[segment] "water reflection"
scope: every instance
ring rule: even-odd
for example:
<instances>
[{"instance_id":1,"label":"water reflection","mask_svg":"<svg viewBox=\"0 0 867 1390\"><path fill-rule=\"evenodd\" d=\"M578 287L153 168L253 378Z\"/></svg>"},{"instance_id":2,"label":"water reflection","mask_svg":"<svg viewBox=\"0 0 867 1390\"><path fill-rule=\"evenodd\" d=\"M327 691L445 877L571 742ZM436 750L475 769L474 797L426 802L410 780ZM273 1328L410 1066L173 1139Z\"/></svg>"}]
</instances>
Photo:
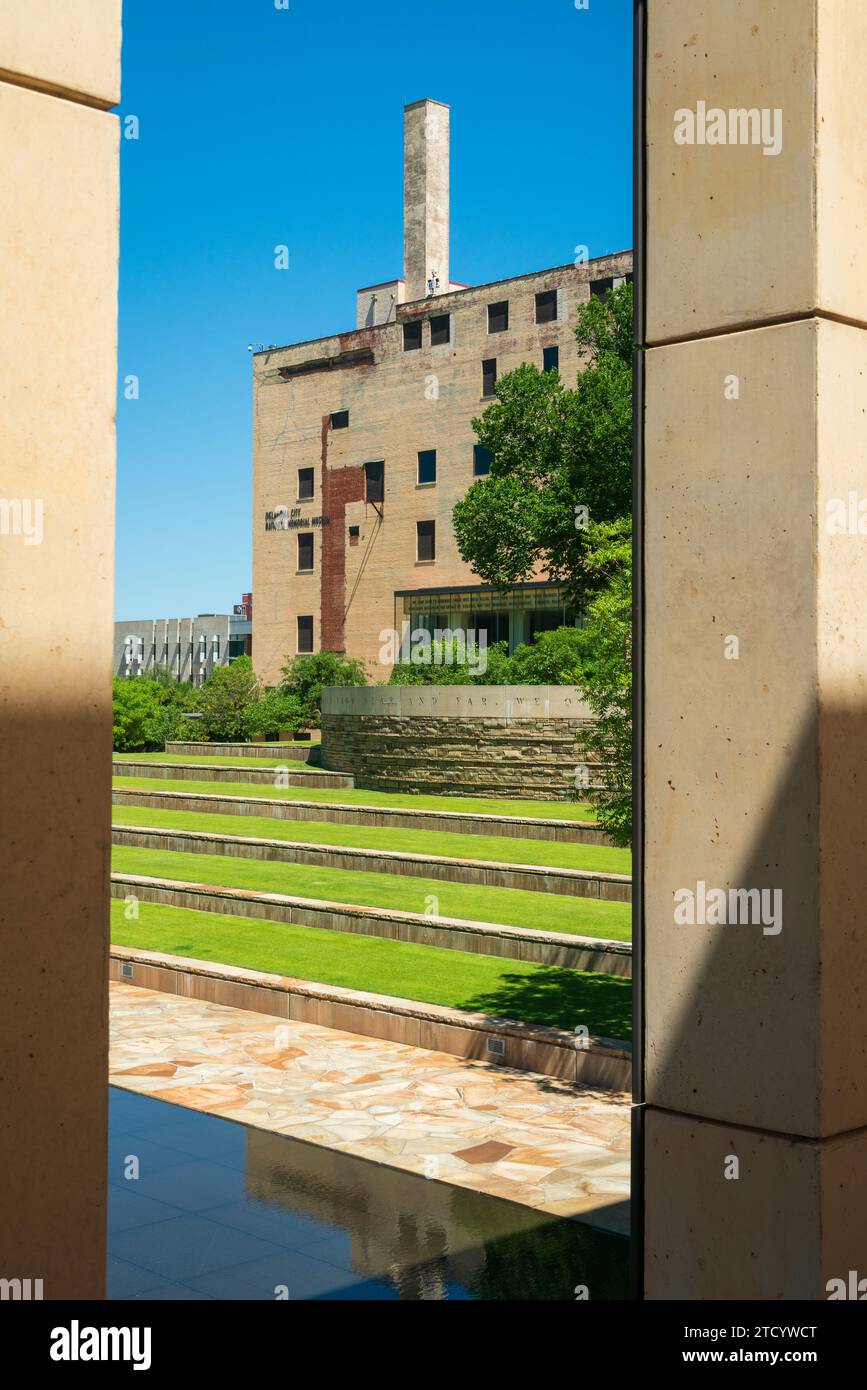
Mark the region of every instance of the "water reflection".
<instances>
[{"instance_id":1,"label":"water reflection","mask_svg":"<svg viewBox=\"0 0 867 1390\"><path fill-rule=\"evenodd\" d=\"M574 1300L576 1286L587 1286L591 1301L628 1297L628 1245L625 1240L579 1223L546 1216L520 1205L378 1165L359 1158L112 1088L110 1148L110 1297L142 1299L237 1299ZM129 1178L131 1156L137 1159L138 1178Z\"/></svg>"}]
</instances>

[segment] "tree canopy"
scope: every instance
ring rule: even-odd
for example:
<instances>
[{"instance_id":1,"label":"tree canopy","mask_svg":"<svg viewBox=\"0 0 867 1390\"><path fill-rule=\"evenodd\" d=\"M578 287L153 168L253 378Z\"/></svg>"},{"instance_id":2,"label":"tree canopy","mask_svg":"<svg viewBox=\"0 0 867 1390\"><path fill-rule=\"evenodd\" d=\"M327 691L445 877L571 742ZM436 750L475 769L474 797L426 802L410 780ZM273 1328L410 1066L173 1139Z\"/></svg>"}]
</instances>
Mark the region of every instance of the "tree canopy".
<instances>
[{"instance_id":1,"label":"tree canopy","mask_svg":"<svg viewBox=\"0 0 867 1390\"><path fill-rule=\"evenodd\" d=\"M590 525L614 521L630 513L632 486L632 285L627 284L609 292L604 301L592 297L580 310L575 336L584 365L573 388L565 384L558 372L544 372L526 363L498 380L495 401L473 425L479 441L492 455L489 476L476 481L454 508L453 524L460 553L483 581L500 586L528 581L540 565L551 580L564 584L578 607L598 585L598 576L585 563Z\"/></svg>"}]
</instances>

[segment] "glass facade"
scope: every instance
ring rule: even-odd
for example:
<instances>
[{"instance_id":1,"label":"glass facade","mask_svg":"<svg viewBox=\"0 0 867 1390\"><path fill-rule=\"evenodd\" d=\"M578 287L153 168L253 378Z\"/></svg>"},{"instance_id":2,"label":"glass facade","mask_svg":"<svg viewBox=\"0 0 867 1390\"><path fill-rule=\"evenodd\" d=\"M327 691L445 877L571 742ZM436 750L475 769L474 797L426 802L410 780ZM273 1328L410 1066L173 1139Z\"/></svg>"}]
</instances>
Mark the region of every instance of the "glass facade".
<instances>
[{"instance_id":1,"label":"glass facade","mask_svg":"<svg viewBox=\"0 0 867 1390\"><path fill-rule=\"evenodd\" d=\"M486 631L488 645L501 641L507 641L510 652L523 643L532 641L537 633L565 626L581 626L581 616L569 602L563 586L546 583L529 583L501 589L485 586L428 589L395 592L395 629L400 633L405 622L413 629L424 629L432 633L437 629Z\"/></svg>"}]
</instances>

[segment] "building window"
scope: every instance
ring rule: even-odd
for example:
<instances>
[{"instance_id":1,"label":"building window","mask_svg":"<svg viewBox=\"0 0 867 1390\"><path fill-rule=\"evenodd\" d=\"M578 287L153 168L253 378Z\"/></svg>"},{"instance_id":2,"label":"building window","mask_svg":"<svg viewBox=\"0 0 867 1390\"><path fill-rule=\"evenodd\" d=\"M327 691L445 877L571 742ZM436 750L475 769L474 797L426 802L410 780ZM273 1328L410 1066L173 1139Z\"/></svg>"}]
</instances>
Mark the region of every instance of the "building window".
<instances>
[{"instance_id":1,"label":"building window","mask_svg":"<svg viewBox=\"0 0 867 1390\"><path fill-rule=\"evenodd\" d=\"M298 571L303 572L313 571L314 566L314 532L303 532L298 534L297 540L298 546Z\"/></svg>"},{"instance_id":2,"label":"building window","mask_svg":"<svg viewBox=\"0 0 867 1390\"><path fill-rule=\"evenodd\" d=\"M312 468L303 468L298 470L298 500L309 500L314 497L315 475L315 470Z\"/></svg>"},{"instance_id":3,"label":"building window","mask_svg":"<svg viewBox=\"0 0 867 1390\"><path fill-rule=\"evenodd\" d=\"M422 320L418 320L404 323L403 328L403 347L404 351L412 351L421 349L422 345Z\"/></svg>"},{"instance_id":4,"label":"building window","mask_svg":"<svg viewBox=\"0 0 867 1390\"><path fill-rule=\"evenodd\" d=\"M559 371L559 347L555 345L543 348L543 372Z\"/></svg>"},{"instance_id":5,"label":"building window","mask_svg":"<svg viewBox=\"0 0 867 1390\"><path fill-rule=\"evenodd\" d=\"M432 347L450 343L450 315L449 314L431 317L430 322L431 344Z\"/></svg>"},{"instance_id":6,"label":"building window","mask_svg":"<svg viewBox=\"0 0 867 1390\"><path fill-rule=\"evenodd\" d=\"M220 656L220 638L219 634L214 634L212 640L212 659L215 663L219 662Z\"/></svg>"},{"instance_id":7,"label":"building window","mask_svg":"<svg viewBox=\"0 0 867 1390\"><path fill-rule=\"evenodd\" d=\"M497 363L496 359L489 359L482 362L482 397L492 397L495 393L495 387L497 379Z\"/></svg>"},{"instance_id":8,"label":"building window","mask_svg":"<svg viewBox=\"0 0 867 1390\"><path fill-rule=\"evenodd\" d=\"M427 562L434 561L436 557L435 528L436 524L434 520L417 521L417 559L421 562Z\"/></svg>"},{"instance_id":9,"label":"building window","mask_svg":"<svg viewBox=\"0 0 867 1390\"><path fill-rule=\"evenodd\" d=\"M349 411L347 410L331 413L331 426L333 430L348 428L349 424Z\"/></svg>"},{"instance_id":10,"label":"building window","mask_svg":"<svg viewBox=\"0 0 867 1390\"><path fill-rule=\"evenodd\" d=\"M535 297L536 311L536 324L552 322L557 321L557 290L537 293Z\"/></svg>"},{"instance_id":11,"label":"building window","mask_svg":"<svg viewBox=\"0 0 867 1390\"><path fill-rule=\"evenodd\" d=\"M365 481L365 500L369 503L382 503L384 499L384 461L375 461L364 463Z\"/></svg>"},{"instance_id":12,"label":"building window","mask_svg":"<svg viewBox=\"0 0 867 1390\"><path fill-rule=\"evenodd\" d=\"M492 457L491 451L484 446L476 444L473 451L473 473L475 477L484 477L489 474Z\"/></svg>"},{"instance_id":13,"label":"building window","mask_svg":"<svg viewBox=\"0 0 867 1390\"><path fill-rule=\"evenodd\" d=\"M351 525L349 528L349 542L350 546L356 546L359 544L360 536L360 525Z\"/></svg>"},{"instance_id":14,"label":"building window","mask_svg":"<svg viewBox=\"0 0 867 1390\"><path fill-rule=\"evenodd\" d=\"M590 295L599 299L604 300L608 291L613 290L614 286L614 277L605 277L590 282Z\"/></svg>"},{"instance_id":15,"label":"building window","mask_svg":"<svg viewBox=\"0 0 867 1390\"><path fill-rule=\"evenodd\" d=\"M311 654L313 650L313 615L297 616L297 654Z\"/></svg>"},{"instance_id":16,"label":"building window","mask_svg":"<svg viewBox=\"0 0 867 1390\"><path fill-rule=\"evenodd\" d=\"M507 331L509 326L509 301L504 301L488 306L488 333L494 333Z\"/></svg>"},{"instance_id":17,"label":"building window","mask_svg":"<svg viewBox=\"0 0 867 1390\"><path fill-rule=\"evenodd\" d=\"M418 464L417 481L419 485L436 483L437 473L437 455L435 450L428 450L418 452Z\"/></svg>"}]
</instances>

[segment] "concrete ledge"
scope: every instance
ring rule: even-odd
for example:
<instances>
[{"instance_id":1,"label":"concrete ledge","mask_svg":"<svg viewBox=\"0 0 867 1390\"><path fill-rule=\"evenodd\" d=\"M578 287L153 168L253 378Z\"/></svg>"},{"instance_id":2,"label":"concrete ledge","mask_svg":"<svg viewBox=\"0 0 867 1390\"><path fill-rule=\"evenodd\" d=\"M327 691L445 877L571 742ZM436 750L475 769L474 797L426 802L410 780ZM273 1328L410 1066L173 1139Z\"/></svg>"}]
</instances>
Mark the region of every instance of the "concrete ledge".
<instances>
[{"instance_id":1,"label":"concrete ledge","mask_svg":"<svg viewBox=\"0 0 867 1390\"><path fill-rule=\"evenodd\" d=\"M310 844L279 839L251 838L209 832L115 825L112 834L115 845L187 853L217 853L231 857L369 872L382 872L490 887L505 888L628 903L633 896L630 876L532 865L517 865L487 861L340 846Z\"/></svg>"},{"instance_id":2,"label":"concrete ledge","mask_svg":"<svg viewBox=\"0 0 867 1390\"><path fill-rule=\"evenodd\" d=\"M369 936L549 966L632 977L632 944L561 933L529 930L511 926L401 912L380 908L178 880L122 873L111 873L111 896L119 899L132 895L141 901L195 910Z\"/></svg>"},{"instance_id":3,"label":"concrete ledge","mask_svg":"<svg viewBox=\"0 0 867 1390\"><path fill-rule=\"evenodd\" d=\"M609 837L596 824L567 820L501 816L454 812L360 806L343 804L240 797L217 794L113 788L111 803L153 809L269 817L278 819L439 831L461 834L481 834L576 844L611 845Z\"/></svg>"},{"instance_id":4,"label":"concrete ledge","mask_svg":"<svg viewBox=\"0 0 867 1390\"><path fill-rule=\"evenodd\" d=\"M312 752L319 753L319 744L314 747L307 743L279 742L251 743L216 743L184 741L170 741L165 744L164 753L174 755L212 757L233 757L254 759L285 758L292 761L308 761Z\"/></svg>"},{"instance_id":5,"label":"concrete ledge","mask_svg":"<svg viewBox=\"0 0 867 1390\"><path fill-rule=\"evenodd\" d=\"M277 768L259 768L254 766L237 768L216 766L208 763L192 764L181 764L146 762L114 758L112 775L156 778L172 780L208 781L237 783L241 781L256 785L267 785L273 787L280 785L349 789L354 788L354 778L348 774L318 769L314 771L288 769L282 772Z\"/></svg>"},{"instance_id":6,"label":"concrete ledge","mask_svg":"<svg viewBox=\"0 0 867 1390\"><path fill-rule=\"evenodd\" d=\"M362 1036L375 1037L494 1065L551 1076L580 1085L623 1092L631 1090L631 1043L597 1037L582 1039L566 1031L486 1016L439 1006L195 960L113 945L110 950L110 978L144 988L271 1015L278 1019L312 1023Z\"/></svg>"}]
</instances>

